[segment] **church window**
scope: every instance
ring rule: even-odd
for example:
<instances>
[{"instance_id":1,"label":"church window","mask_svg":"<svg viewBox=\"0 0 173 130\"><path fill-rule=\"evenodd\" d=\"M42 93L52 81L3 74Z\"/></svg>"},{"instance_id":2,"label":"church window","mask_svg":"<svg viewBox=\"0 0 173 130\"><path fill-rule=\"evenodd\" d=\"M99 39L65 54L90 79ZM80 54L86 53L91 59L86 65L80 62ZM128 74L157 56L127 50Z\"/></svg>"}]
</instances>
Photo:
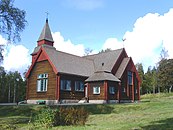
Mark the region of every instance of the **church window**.
<instances>
[{"instance_id":1,"label":"church window","mask_svg":"<svg viewBox=\"0 0 173 130\"><path fill-rule=\"evenodd\" d=\"M43 92L47 91L48 79L48 74L46 73L42 74L39 74L37 77L37 92Z\"/></svg>"}]
</instances>

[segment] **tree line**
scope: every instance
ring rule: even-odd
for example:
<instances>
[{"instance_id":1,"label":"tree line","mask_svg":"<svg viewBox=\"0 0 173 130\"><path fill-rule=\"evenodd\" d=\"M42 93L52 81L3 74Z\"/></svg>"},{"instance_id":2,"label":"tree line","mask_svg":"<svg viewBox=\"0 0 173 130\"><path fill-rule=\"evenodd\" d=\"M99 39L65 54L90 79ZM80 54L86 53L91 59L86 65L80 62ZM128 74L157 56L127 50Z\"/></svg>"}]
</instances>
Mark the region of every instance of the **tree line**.
<instances>
[{"instance_id":1,"label":"tree line","mask_svg":"<svg viewBox=\"0 0 173 130\"><path fill-rule=\"evenodd\" d=\"M165 48L163 48L160 55L160 60L157 65L156 67L148 67L148 69L146 73L144 73L144 71L142 63L140 63L136 64L136 67L140 76L142 82L141 87L141 94L152 93L169 92L171 92L173 89L173 59L168 59L168 51L165 50Z\"/></svg>"},{"instance_id":2,"label":"tree line","mask_svg":"<svg viewBox=\"0 0 173 130\"><path fill-rule=\"evenodd\" d=\"M11 71L7 73L2 66L1 68L0 66L0 103L7 102L11 103L12 102L16 103L17 102L25 100L26 88L26 80L22 78L21 74L18 71L12 72Z\"/></svg>"}]
</instances>

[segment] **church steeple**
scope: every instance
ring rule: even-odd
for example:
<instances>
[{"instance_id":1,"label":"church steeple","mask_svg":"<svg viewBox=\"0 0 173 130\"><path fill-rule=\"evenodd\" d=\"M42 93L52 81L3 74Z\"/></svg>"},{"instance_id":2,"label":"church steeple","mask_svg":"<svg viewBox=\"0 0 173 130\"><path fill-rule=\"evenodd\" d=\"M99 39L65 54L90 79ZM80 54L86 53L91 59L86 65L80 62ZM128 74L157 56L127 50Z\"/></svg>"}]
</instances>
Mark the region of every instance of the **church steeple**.
<instances>
[{"instance_id":1,"label":"church steeple","mask_svg":"<svg viewBox=\"0 0 173 130\"><path fill-rule=\"evenodd\" d=\"M48 19L46 19L46 22L41 33L37 42L38 44L38 46L45 44L52 46L53 46L54 41L53 40L50 29L48 22Z\"/></svg>"}]
</instances>

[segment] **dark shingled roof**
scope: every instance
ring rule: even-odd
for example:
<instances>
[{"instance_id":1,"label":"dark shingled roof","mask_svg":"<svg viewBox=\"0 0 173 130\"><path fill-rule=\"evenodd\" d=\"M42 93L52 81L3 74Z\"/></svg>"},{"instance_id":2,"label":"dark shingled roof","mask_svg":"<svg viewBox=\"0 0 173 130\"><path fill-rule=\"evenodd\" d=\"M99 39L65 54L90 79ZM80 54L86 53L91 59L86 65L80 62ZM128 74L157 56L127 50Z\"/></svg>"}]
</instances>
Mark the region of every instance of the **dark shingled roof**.
<instances>
[{"instance_id":1,"label":"dark shingled roof","mask_svg":"<svg viewBox=\"0 0 173 130\"><path fill-rule=\"evenodd\" d=\"M41 46L37 46L36 48L35 46L33 53L30 55L38 54L36 53L40 50ZM45 45L46 45L46 44L45 43Z\"/></svg>"},{"instance_id":2,"label":"dark shingled roof","mask_svg":"<svg viewBox=\"0 0 173 130\"><path fill-rule=\"evenodd\" d=\"M115 75L117 77L120 79L122 76L130 60L130 57L125 57L127 58L124 58L117 71Z\"/></svg>"},{"instance_id":3,"label":"dark shingled roof","mask_svg":"<svg viewBox=\"0 0 173 130\"><path fill-rule=\"evenodd\" d=\"M105 71L111 72L113 67L118 59L120 55L123 50L124 49L120 49L116 50L112 50L110 51L97 54L94 55L84 56L86 58L94 61L95 70L97 71L101 68L99 67L102 67L102 63L104 63L104 65L102 69Z\"/></svg>"},{"instance_id":4,"label":"dark shingled roof","mask_svg":"<svg viewBox=\"0 0 173 130\"><path fill-rule=\"evenodd\" d=\"M100 53L98 54L81 57L70 54L64 52L58 51L54 47L44 44L35 48L33 53L31 54L36 54L39 50L42 47L45 51L58 72L61 73L76 75L90 77L86 80L87 82L94 81L99 81L106 80L119 82L121 80L117 79L120 78L124 71L128 63L129 58L125 58L122 62L115 76L111 73L111 71L117 60L123 50L124 49L120 49L107 52Z\"/></svg>"},{"instance_id":5,"label":"dark shingled roof","mask_svg":"<svg viewBox=\"0 0 173 130\"><path fill-rule=\"evenodd\" d=\"M119 82L121 81L110 72L102 71L98 71L96 72L92 75L86 80L85 81L85 82L100 81L106 81L104 80L111 81Z\"/></svg>"},{"instance_id":6,"label":"dark shingled roof","mask_svg":"<svg viewBox=\"0 0 173 130\"><path fill-rule=\"evenodd\" d=\"M104 80L120 82L120 80L119 80L124 72L124 71L127 66L130 59L129 57L123 59L123 60L115 75L112 74L111 71L116 62L120 55L123 50L124 49L120 49L107 52L100 53L98 54L81 57L56 50L55 47L44 44L35 48L33 53L31 54L36 54L40 49L42 47L44 49L50 60L56 69L58 73L61 73L75 75L89 77L86 81L86 82L97 81L104 81Z\"/></svg>"},{"instance_id":7,"label":"dark shingled roof","mask_svg":"<svg viewBox=\"0 0 173 130\"><path fill-rule=\"evenodd\" d=\"M93 61L88 59L73 55L59 51L57 51L54 47L46 45L44 45L42 46L48 55L51 61L59 73L63 73L75 75L84 76L88 77L95 71L94 68Z\"/></svg>"},{"instance_id":8,"label":"dark shingled roof","mask_svg":"<svg viewBox=\"0 0 173 130\"><path fill-rule=\"evenodd\" d=\"M48 22L48 19L47 19L44 27L42 31L38 40L38 41L45 40L49 41L54 42L52 37L51 33Z\"/></svg>"}]
</instances>

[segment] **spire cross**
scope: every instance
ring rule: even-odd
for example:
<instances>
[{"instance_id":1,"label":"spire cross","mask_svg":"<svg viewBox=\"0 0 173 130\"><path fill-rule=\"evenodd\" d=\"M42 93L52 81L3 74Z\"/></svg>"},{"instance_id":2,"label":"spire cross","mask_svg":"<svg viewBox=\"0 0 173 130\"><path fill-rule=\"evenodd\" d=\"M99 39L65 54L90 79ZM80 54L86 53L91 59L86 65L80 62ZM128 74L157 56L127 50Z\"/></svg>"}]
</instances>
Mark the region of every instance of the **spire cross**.
<instances>
[{"instance_id":1,"label":"spire cross","mask_svg":"<svg viewBox=\"0 0 173 130\"><path fill-rule=\"evenodd\" d=\"M46 13L46 19L48 19L49 12L48 11L44 13Z\"/></svg>"},{"instance_id":2,"label":"spire cross","mask_svg":"<svg viewBox=\"0 0 173 130\"><path fill-rule=\"evenodd\" d=\"M122 39L123 43L123 49L124 47L124 41L126 41L126 38L124 38Z\"/></svg>"}]
</instances>

